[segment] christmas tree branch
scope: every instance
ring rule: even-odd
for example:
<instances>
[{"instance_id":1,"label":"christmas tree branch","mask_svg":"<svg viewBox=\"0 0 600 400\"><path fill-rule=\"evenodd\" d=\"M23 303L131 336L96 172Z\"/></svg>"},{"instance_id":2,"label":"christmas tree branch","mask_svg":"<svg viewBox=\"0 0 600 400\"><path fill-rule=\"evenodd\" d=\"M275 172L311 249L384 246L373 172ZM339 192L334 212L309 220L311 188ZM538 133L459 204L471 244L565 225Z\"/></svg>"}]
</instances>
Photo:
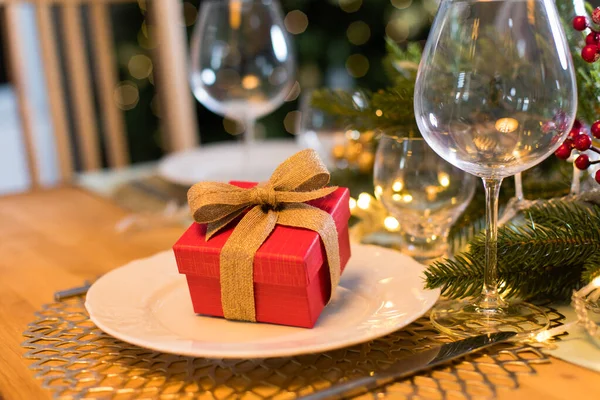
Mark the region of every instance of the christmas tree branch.
<instances>
[{"instance_id":1,"label":"christmas tree branch","mask_svg":"<svg viewBox=\"0 0 600 400\"><path fill-rule=\"evenodd\" d=\"M583 282L590 282L596 278L600 277L600 254L597 253L592 256L586 260L583 266L582 278Z\"/></svg>"},{"instance_id":2,"label":"christmas tree branch","mask_svg":"<svg viewBox=\"0 0 600 400\"><path fill-rule=\"evenodd\" d=\"M499 261L498 274L501 284L499 290L505 297L513 297L517 296L525 298L544 297L552 299L568 299L572 291L593 277L600 275L600 206L564 200L552 200L537 205L525 211L526 224L505 226L499 229L498 238ZM485 237L481 233L471 241L469 251L459 255L454 260L444 260L433 264L426 270L426 285L430 288L440 288L444 295L455 298L477 295L483 283Z\"/></svg>"}]
</instances>

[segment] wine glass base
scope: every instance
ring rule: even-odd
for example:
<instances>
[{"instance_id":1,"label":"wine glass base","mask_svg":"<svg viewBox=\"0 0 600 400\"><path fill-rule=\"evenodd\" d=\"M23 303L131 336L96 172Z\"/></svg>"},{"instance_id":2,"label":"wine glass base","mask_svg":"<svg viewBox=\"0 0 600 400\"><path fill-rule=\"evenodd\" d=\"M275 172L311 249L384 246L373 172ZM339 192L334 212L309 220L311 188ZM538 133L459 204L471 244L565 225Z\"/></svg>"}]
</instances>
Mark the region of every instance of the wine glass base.
<instances>
[{"instance_id":1,"label":"wine glass base","mask_svg":"<svg viewBox=\"0 0 600 400\"><path fill-rule=\"evenodd\" d=\"M519 339L532 336L539 332L548 328L550 324L550 320L543 310L531 304L522 302L518 303L508 303L506 307L499 309L481 309L475 305L472 299L456 301L452 300L440 302L431 311L431 321L433 326L443 333L457 337L467 337L503 331L508 332L516 332Z\"/></svg>"}]
</instances>

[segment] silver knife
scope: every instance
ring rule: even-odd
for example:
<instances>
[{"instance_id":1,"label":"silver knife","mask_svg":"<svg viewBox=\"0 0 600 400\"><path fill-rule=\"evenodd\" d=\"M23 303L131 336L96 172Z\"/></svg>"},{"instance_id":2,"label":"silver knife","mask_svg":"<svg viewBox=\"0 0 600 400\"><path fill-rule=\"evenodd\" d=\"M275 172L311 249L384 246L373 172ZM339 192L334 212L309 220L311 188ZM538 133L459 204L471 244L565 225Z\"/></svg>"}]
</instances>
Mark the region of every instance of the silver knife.
<instances>
[{"instance_id":1,"label":"silver knife","mask_svg":"<svg viewBox=\"0 0 600 400\"><path fill-rule=\"evenodd\" d=\"M496 344L510 340L517 334L513 332L499 332L472 337L434 347L406 357L399 360L383 371L373 373L369 376L334 385L326 389L300 398L307 400L319 400L340 399L357 396L415 374L435 367L464 356L481 350Z\"/></svg>"}]
</instances>

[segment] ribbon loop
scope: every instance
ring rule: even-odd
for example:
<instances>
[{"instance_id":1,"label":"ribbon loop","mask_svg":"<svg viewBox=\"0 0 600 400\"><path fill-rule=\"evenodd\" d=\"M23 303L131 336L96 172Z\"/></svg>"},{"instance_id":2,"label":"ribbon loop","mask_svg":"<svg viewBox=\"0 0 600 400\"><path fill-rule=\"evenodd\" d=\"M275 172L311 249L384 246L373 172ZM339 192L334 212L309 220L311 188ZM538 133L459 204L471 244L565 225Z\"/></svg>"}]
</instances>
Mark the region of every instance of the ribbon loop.
<instances>
[{"instance_id":1,"label":"ribbon loop","mask_svg":"<svg viewBox=\"0 0 600 400\"><path fill-rule=\"evenodd\" d=\"M329 183L330 175L327 169L314 150L303 150L286 160L276 169L267 183L250 189L241 188L230 184L211 182L202 182L193 186L188 193L188 200L195 222L208 224L206 236L207 240L247 210L246 214L240 221L225 244L220 255L220 271L221 301L225 318L246 321L255 321L255 312L253 273L254 255L278 224L309 229L318 233L323 241L330 270L332 294L339 281L340 271L340 257L337 230L331 216L319 209L303 203L323 197L334 192L338 188L325 186Z\"/></svg>"}]
</instances>

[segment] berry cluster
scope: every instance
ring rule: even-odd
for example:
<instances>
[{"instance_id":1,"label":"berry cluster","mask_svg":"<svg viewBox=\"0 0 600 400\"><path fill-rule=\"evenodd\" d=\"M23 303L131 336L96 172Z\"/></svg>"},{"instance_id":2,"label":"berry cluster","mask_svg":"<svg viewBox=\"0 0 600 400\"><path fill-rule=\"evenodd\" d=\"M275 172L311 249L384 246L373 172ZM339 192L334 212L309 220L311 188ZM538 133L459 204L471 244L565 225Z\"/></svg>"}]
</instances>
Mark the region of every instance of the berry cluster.
<instances>
[{"instance_id":1,"label":"berry cluster","mask_svg":"<svg viewBox=\"0 0 600 400\"><path fill-rule=\"evenodd\" d=\"M592 139L581 123L580 121L576 121L566 140L557 150L554 154L559 158L565 160L569 159L573 150L577 150L583 152L589 150L600 154L600 150L592 145ZM586 16L576 16L573 20L573 28L578 31L582 32L589 28L590 32L586 37L586 44L582 50L581 55L584 60L589 63L594 63L600 59L600 32L594 28ZM600 163L600 161L591 161L587 154L580 154L575 161L575 166L582 171L588 169L591 165ZM591 133L595 139L600 139L600 121L596 121L591 127ZM592 22L597 25L600 25L600 7L597 7L592 13ZM595 173L595 179L600 185L600 169Z\"/></svg>"},{"instance_id":2,"label":"berry cluster","mask_svg":"<svg viewBox=\"0 0 600 400\"><path fill-rule=\"evenodd\" d=\"M584 60L589 63L594 63L600 59L600 31L596 31L591 25L587 17L583 16L576 16L573 21L573 28L578 31L583 31L587 29L591 31L586 38L586 46L583 47L581 55ZM600 24L600 6L592 12L592 21L596 24Z\"/></svg>"},{"instance_id":3,"label":"berry cluster","mask_svg":"<svg viewBox=\"0 0 600 400\"><path fill-rule=\"evenodd\" d=\"M590 150L600 154L600 150L593 146L592 145L592 139L583 126L580 121L575 121L575 123L564 143L559 147L555 153L556 156L561 159L566 160L570 157L573 150L577 150L581 152ZM588 169L591 165L600 163L600 161L591 161L587 154L580 154L575 161L575 166L582 171ZM597 121L592 125L591 130L592 134L595 138L600 139L600 121ZM600 184L600 170L598 170L595 175L595 180Z\"/></svg>"}]
</instances>

